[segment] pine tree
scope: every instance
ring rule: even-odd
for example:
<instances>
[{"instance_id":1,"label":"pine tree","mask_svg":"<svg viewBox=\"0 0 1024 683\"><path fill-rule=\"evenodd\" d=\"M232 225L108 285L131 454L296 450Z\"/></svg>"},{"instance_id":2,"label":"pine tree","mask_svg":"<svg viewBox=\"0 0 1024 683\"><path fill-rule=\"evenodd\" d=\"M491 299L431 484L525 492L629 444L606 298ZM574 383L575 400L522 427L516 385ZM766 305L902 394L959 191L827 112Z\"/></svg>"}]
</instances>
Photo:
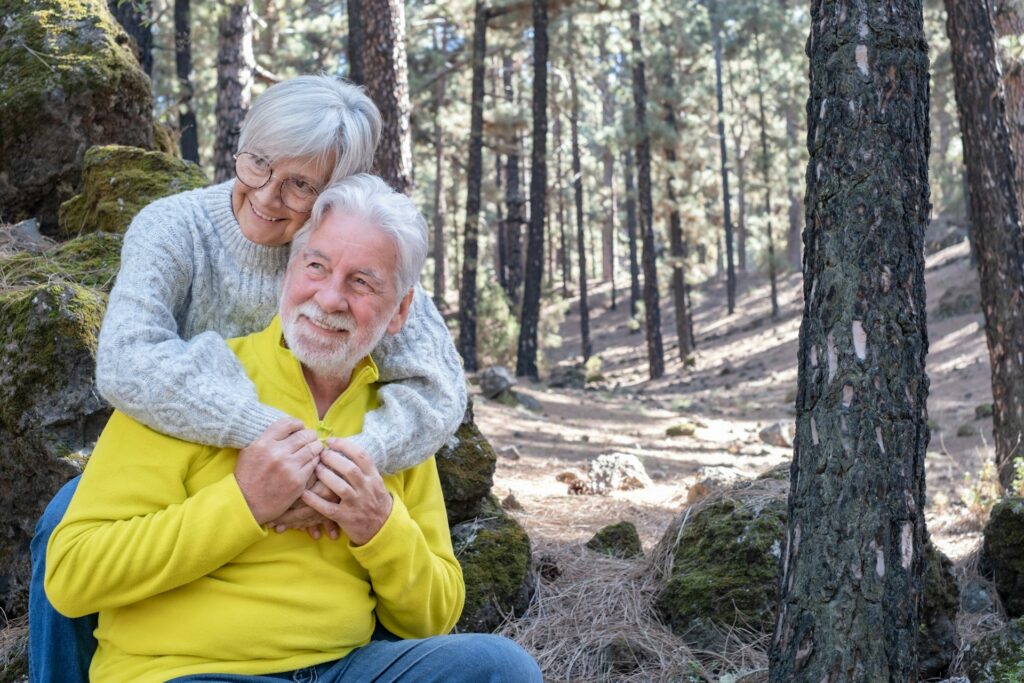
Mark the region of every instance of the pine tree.
<instances>
[{"instance_id":1,"label":"pine tree","mask_svg":"<svg viewBox=\"0 0 1024 683\"><path fill-rule=\"evenodd\" d=\"M179 92L178 102L179 112L180 147L182 157L186 160L199 163L199 148L196 117L193 103L192 62L191 50L192 38L189 0L174 0L175 50L175 58Z\"/></svg>"},{"instance_id":2,"label":"pine tree","mask_svg":"<svg viewBox=\"0 0 1024 683\"><path fill-rule=\"evenodd\" d=\"M730 315L734 312L736 303L736 279L733 247L734 243L733 226L731 221L727 158L727 147L724 118L724 106L722 72L722 41L718 5L717 0L711 9L712 17L713 43L716 81L716 91L718 118L718 128L721 168L723 208L725 239L725 265L727 281L727 310Z\"/></svg>"},{"instance_id":3,"label":"pine tree","mask_svg":"<svg viewBox=\"0 0 1024 683\"><path fill-rule=\"evenodd\" d=\"M587 261L585 245L585 227L583 205L583 188L579 131L580 104L575 61L570 42L569 53L569 73L571 102L570 119L572 155L573 185L577 232L577 253L579 269L579 303L582 357L585 363L593 353L590 336L589 313L587 294ZM575 32L571 15L568 24L569 34L568 39L572 42Z\"/></svg>"},{"instance_id":4,"label":"pine tree","mask_svg":"<svg viewBox=\"0 0 1024 683\"><path fill-rule=\"evenodd\" d=\"M921 0L866 0L842 13L826 2L811 5L810 82L807 187L808 218L804 276L804 311L798 350L797 426L791 473L787 534L782 556L780 612L771 646L769 680L773 683L917 681L917 647L925 565L924 462L928 443L924 239L930 209L928 175L929 125L929 73Z\"/></svg>"},{"instance_id":5,"label":"pine tree","mask_svg":"<svg viewBox=\"0 0 1024 683\"><path fill-rule=\"evenodd\" d=\"M135 41L135 53L141 67L148 76L152 77L153 71L152 3L116 0L107 0L109 9L128 35Z\"/></svg>"},{"instance_id":6,"label":"pine tree","mask_svg":"<svg viewBox=\"0 0 1024 683\"><path fill-rule=\"evenodd\" d=\"M762 69L762 54L760 44L759 14L755 19L754 28L755 60L757 79L758 106L762 155L761 162L765 196L764 201L764 214L766 222L766 230L772 318L777 320L779 313L774 239L772 228L772 215L770 161L768 144L764 94L765 87Z\"/></svg>"},{"instance_id":7,"label":"pine tree","mask_svg":"<svg viewBox=\"0 0 1024 683\"><path fill-rule=\"evenodd\" d=\"M630 317L636 317L638 310L638 304L641 298L640 289L638 252L637 243L637 219L636 200L634 180L635 171L632 148L627 146L624 155L626 222L630 272Z\"/></svg>"},{"instance_id":8,"label":"pine tree","mask_svg":"<svg viewBox=\"0 0 1024 683\"><path fill-rule=\"evenodd\" d=\"M250 105L255 61L253 51L252 5L251 0L234 0L222 5L222 13L218 23L218 33L216 135L214 147L214 182L223 182L234 177L234 155L237 149L241 125Z\"/></svg>"}]
</instances>

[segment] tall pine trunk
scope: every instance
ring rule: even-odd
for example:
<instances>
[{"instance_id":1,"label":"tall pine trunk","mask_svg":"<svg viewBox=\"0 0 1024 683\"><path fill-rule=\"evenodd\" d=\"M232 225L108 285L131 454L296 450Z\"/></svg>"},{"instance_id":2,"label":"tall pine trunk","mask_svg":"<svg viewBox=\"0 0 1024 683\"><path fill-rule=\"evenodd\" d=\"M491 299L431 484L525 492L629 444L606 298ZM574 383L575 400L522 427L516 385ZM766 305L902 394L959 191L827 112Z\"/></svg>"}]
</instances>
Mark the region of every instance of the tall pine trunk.
<instances>
[{"instance_id":1,"label":"tall pine trunk","mask_svg":"<svg viewBox=\"0 0 1024 683\"><path fill-rule=\"evenodd\" d=\"M547 0L532 0L534 54L533 59L533 139L531 153L530 209L526 267L522 313L520 320L520 333L517 348L517 376L538 377L537 361L541 284L544 256L545 191L547 182L546 162L547 112L547 81L548 37Z\"/></svg>"},{"instance_id":2,"label":"tall pine trunk","mask_svg":"<svg viewBox=\"0 0 1024 683\"><path fill-rule=\"evenodd\" d=\"M636 0L630 13L630 37L633 56L633 79L634 113L639 139L636 146L637 154L639 198L643 250L642 257L644 276L643 292L646 321L645 328L648 354L649 378L654 379L662 377L665 371L660 316L660 310L653 223L653 204L651 182L651 165L650 134L647 126L645 69L644 54L641 39L641 21L639 11L639 0Z\"/></svg>"},{"instance_id":3,"label":"tall pine trunk","mask_svg":"<svg viewBox=\"0 0 1024 683\"><path fill-rule=\"evenodd\" d=\"M796 271L800 271L802 266L801 222L802 211L801 198L794 190L787 171L786 180L788 207L787 258L790 268ZM789 148L795 148L798 143L797 134L796 114L787 106L785 113L786 134L788 143L786 157L786 164L787 170L791 165L789 154Z\"/></svg>"},{"instance_id":4,"label":"tall pine trunk","mask_svg":"<svg viewBox=\"0 0 1024 683\"><path fill-rule=\"evenodd\" d=\"M1024 218L1024 57L1021 53L1020 43L1024 38L1024 7L1021 0L997 0L995 14L994 26L1001 45L999 56L1001 64L1005 94L1006 117L1011 148L1014 156L1016 169L1015 182L1019 213ZM1015 45L1015 49L1008 49L1001 44L1007 41Z\"/></svg>"},{"instance_id":5,"label":"tall pine trunk","mask_svg":"<svg viewBox=\"0 0 1024 683\"><path fill-rule=\"evenodd\" d=\"M734 136L736 159L737 200L738 213L736 228L736 246L737 268L739 272L743 273L747 272L747 212L746 189L746 162L747 150L743 149L746 127L744 120L739 127L739 132Z\"/></svg>"},{"instance_id":6,"label":"tall pine trunk","mask_svg":"<svg viewBox=\"0 0 1024 683\"><path fill-rule=\"evenodd\" d=\"M363 31L363 45L362 66L366 92L379 108L382 120L381 138L375 154L375 171L397 191L408 194L412 187L412 165L409 88L405 40L405 21L404 0L364 0L360 11Z\"/></svg>"},{"instance_id":7,"label":"tall pine trunk","mask_svg":"<svg viewBox=\"0 0 1024 683\"><path fill-rule=\"evenodd\" d=\"M615 253L616 199L614 177L614 157L611 146L607 141L601 145L602 179L602 202L605 219L602 229L602 280L611 282L611 295L610 310L616 310ZM608 69L607 32L605 25L600 24L598 36L599 62L602 70L597 79L601 104L601 118L602 130L607 133L613 130L615 123L615 94L609 82L610 74Z\"/></svg>"},{"instance_id":8,"label":"tall pine trunk","mask_svg":"<svg viewBox=\"0 0 1024 683\"><path fill-rule=\"evenodd\" d=\"M1014 458L1024 456L1024 447L1021 443L1024 432L1024 241L1015 183L1016 166L1006 122L1004 92L997 64L991 0L945 0L957 103L960 115L969 198L968 205L980 276L982 307L985 317L992 378L994 436L998 476L1004 489L1010 489L1014 478Z\"/></svg>"},{"instance_id":9,"label":"tall pine trunk","mask_svg":"<svg viewBox=\"0 0 1024 683\"><path fill-rule=\"evenodd\" d=\"M346 56L348 64L348 80L362 86L365 82L364 66L365 50L365 31L363 15L363 0L347 0L346 5L347 10L348 32L346 44Z\"/></svg>"},{"instance_id":10,"label":"tall pine trunk","mask_svg":"<svg viewBox=\"0 0 1024 683\"><path fill-rule=\"evenodd\" d=\"M637 237L638 227L636 194L634 181L635 171L632 147L627 147L624 153L625 191L626 222L629 259L630 287L630 317L636 317L638 312L638 304L641 299Z\"/></svg>"},{"instance_id":11,"label":"tall pine trunk","mask_svg":"<svg viewBox=\"0 0 1024 683\"><path fill-rule=\"evenodd\" d=\"M505 186L506 214L503 228L505 253L504 260L506 294L513 307L517 309L521 304L522 270L522 228L524 223L523 212L525 202L520 189L519 150L519 142L518 133L513 129L506 161ZM502 72L504 93L506 102L511 108L514 102L513 75L513 64L511 55L506 54L503 60Z\"/></svg>"},{"instance_id":12,"label":"tall pine trunk","mask_svg":"<svg viewBox=\"0 0 1024 683\"><path fill-rule=\"evenodd\" d=\"M241 125L250 105L255 63L253 48L252 0L235 0L222 6L218 27L219 40L217 66L216 140L214 146L214 181L219 183L231 179L234 175L234 154L237 148Z\"/></svg>"},{"instance_id":13,"label":"tall pine trunk","mask_svg":"<svg viewBox=\"0 0 1024 683\"><path fill-rule=\"evenodd\" d=\"M174 0L175 57L179 96L178 100L179 116L180 148L183 159L197 163L199 162L199 150L196 117L193 102L194 89L192 79L190 4L189 0Z\"/></svg>"},{"instance_id":14,"label":"tall pine trunk","mask_svg":"<svg viewBox=\"0 0 1024 683\"><path fill-rule=\"evenodd\" d=\"M770 285L770 299L773 319L777 319L779 315L775 247L772 226L772 217L770 161L767 134L767 127L764 97L764 90L765 86L762 70L762 56L759 38L759 15L756 15L754 28L755 60L757 78L760 136L762 151L762 178L764 185L764 212L766 223L766 231L768 255L768 265Z\"/></svg>"},{"instance_id":15,"label":"tall pine trunk","mask_svg":"<svg viewBox=\"0 0 1024 683\"><path fill-rule=\"evenodd\" d=\"M575 60L571 52L573 48L570 44L569 75L571 95L571 113L570 117L572 156L573 184L577 234L577 246L579 271L579 303L581 342L581 351L584 363L592 356L590 333L587 282L588 278L585 242L585 229L583 205L583 189L579 135L580 104L575 67ZM569 39L572 40L575 34L570 14L569 26Z\"/></svg>"},{"instance_id":16,"label":"tall pine trunk","mask_svg":"<svg viewBox=\"0 0 1024 683\"><path fill-rule=\"evenodd\" d=\"M799 342L797 416L786 542L782 555L781 606L770 652L771 683L909 682L918 680L917 646L925 564L924 463L928 443L924 242L929 212L929 73L921 0L864 0L840 13L832 2L813 2L811 15L809 112L804 310Z\"/></svg>"},{"instance_id":17,"label":"tall pine trunk","mask_svg":"<svg viewBox=\"0 0 1024 683\"><path fill-rule=\"evenodd\" d=\"M153 64L152 3L122 2L118 0L108 0L108 8L126 32L135 42L135 55L143 71L152 78Z\"/></svg>"},{"instance_id":18,"label":"tall pine trunk","mask_svg":"<svg viewBox=\"0 0 1024 683\"><path fill-rule=\"evenodd\" d=\"M557 216L559 239L559 245L556 251L556 256L561 277L562 298L569 298L569 285L571 278L569 248L566 227L565 195L562 150L562 131L560 110L557 105L552 107L553 126L553 140L555 147L555 178L554 187L557 198Z\"/></svg>"},{"instance_id":19,"label":"tall pine trunk","mask_svg":"<svg viewBox=\"0 0 1024 683\"><path fill-rule=\"evenodd\" d=\"M446 203L444 188L445 174L445 132L443 124L443 110L445 106L447 79L443 72L435 85L435 109L434 116L435 162L433 236L434 286L433 301L438 310L443 311L448 306L445 300L446 286L446 264L444 230ZM446 22L441 27L440 41L434 32L434 50L447 50L448 36L448 26Z\"/></svg>"},{"instance_id":20,"label":"tall pine trunk","mask_svg":"<svg viewBox=\"0 0 1024 683\"><path fill-rule=\"evenodd\" d=\"M469 157L467 172L467 191L465 227L464 231L462 273L459 303L459 328L458 347L466 371L473 372L478 369L476 354L478 239L481 204L484 86L488 10L484 0L476 0L474 12L474 25L472 55L472 83Z\"/></svg>"},{"instance_id":21,"label":"tall pine trunk","mask_svg":"<svg viewBox=\"0 0 1024 683\"><path fill-rule=\"evenodd\" d=\"M736 301L736 282L734 254L733 248L734 244L733 226L731 221L729 188L728 181L727 148L724 118L724 106L722 72L722 47L721 30L719 26L717 16L718 8L717 1L713 11L712 23L714 35L713 42L716 79L716 89L718 120L718 127L721 167L723 208L725 239L725 265L727 281L727 310L730 315L734 312Z\"/></svg>"}]
</instances>

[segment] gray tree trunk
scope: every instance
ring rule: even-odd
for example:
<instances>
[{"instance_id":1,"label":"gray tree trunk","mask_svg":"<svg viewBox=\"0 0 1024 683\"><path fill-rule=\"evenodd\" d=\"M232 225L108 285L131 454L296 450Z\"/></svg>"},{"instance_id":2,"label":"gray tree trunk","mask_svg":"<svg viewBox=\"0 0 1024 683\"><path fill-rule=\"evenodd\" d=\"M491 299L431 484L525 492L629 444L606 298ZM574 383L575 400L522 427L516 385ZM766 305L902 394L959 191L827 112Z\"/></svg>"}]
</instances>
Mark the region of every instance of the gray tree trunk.
<instances>
[{"instance_id":1,"label":"gray tree trunk","mask_svg":"<svg viewBox=\"0 0 1024 683\"><path fill-rule=\"evenodd\" d=\"M1007 49L1000 45L999 58L1001 63L1005 95L1006 117L1011 147L1014 156L1016 169L1015 182L1019 213L1024 218L1024 63L1019 46L1024 37L1024 2L1020 0L997 0L995 13L994 26L1001 44L1007 40L1016 41L1017 49Z\"/></svg>"},{"instance_id":2,"label":"gray tree trunk","mask_svg":"<svg viewBox=\"0 0 1024 683\"><path fill-rule=\"evenodd\" d=\"M506 160L505 196L507 209L503 228L504 234L504 260L506 294L513 307L517 308L521 305L522 271L522 229L525 222L523 215L525 201L520 190L519 163L520 158L518 133L514 131L509 141L510 147ZM513 65L511 55L504 56L502 71L505 100L511 106L514 102L513 79Z\"/></svg>"},{"instance_id":3,"label":"gray tree trunk","mask_svg":"<svg viewBox=\"0 0 1024 683\"><path fill-rule=\"evenodd\" d=\"M630 317L636 317L638 310L638 303L641 298L637 241L638 224L637 217L636 197L634 179L635 171L632 148L627 147L624 153L626 223L630 270Z\"/></svg>"},{"instance_id":4,"label":"gray tree trunk","mask_svg":"<svg viewBox=\"0 0 1024 683\"><path fill-rule=\"evenodd\" d=\"M446 209L446 200L444 191L445 171L445 132L442 119L443 110L446 98L446 89L447 81L446 74L442 73L435 86L435 109L434 124L435 146L435 168L433 238L434 284L433 302L440 312L448 307L445 299L446 285L446 265L444 231L444 220ZM439 42L436 32L434 42L435 50L447 49L448 25L443 23Z\"/></svg>"},{"instance_id":5,"label":"gray tree trunk","mask_svg":"<svg viewBox=\"0 0 1024 683\"><path fill-rule=\"evenodd\" d=\"M191 44L190 5L189 0L174 0L175 56L179 93L178 101L179 113L180 148L183 159L197 163L199 162L199 149L196 116L193 103L194 88L191 75L192 69Z\"/></svg>"},{"instance_id":6,"label":"gray tree trunk","mask_svg":"<svg viewBox=\"0 0 1024 683\"><path fill-rule=\"evenodd\" d=\"M755 18L754 32L755 50L755 61L757 78L760 133L762 152L762 177L764 185L764 211L766 222L766 230L770 287L770 299L773 319L777 319L779 315L774 237L772 227L772 217L770 161L768 144L766 115L764 97L765 86L762 69L762 56L759 38L759 13Z\"/></svg>"},{"instance_id":7,"label":"gray tree trunk","mask_svg":"<svg viewBox=\"0 0 1024 683\"><path fill-rule=\"evenodd\" d=\"M782 553L780 610L770 652L771 683L911 682L917 680L917 647L924 574L924 462L928 442L924 241L929 212L929 73L921 0L863 0L841 12L833 2L814 0L811 14L810 75L804 311L799 340L797 416L786 543Z\"/></svg>"},{"instance_id":8,"label":"gray tree trunk","mask_svg":"<svg viewBox=\"0 0 1024 683\"><path fill-rule=\"evenodd\" d=\"M241 125L250 105L255 63L253 48L252 0L235 0L222 6L218 26L219 39L217 65L216 139L214 146L214 181L218 183L231 179L234 175L234 155L237 149Z\"/></svg>"},{"instance_id":9,"label":"gray tree trunk","mask_svg":"<svg viewBox=\"0 0 1024 683\"><path fill-rule=\"evenodd\" d=\"M712 18L715 68L716 76L716 90L718 118L718 126L721 168L725 248L725 266L727 281L727 310L730 315L734 312L736 303L736 281L734 251L734 238L730 207L730 197L728 181L727 148L724 118L724 106L722 72L722 58L721 31L716 17L717 7L716 3Z\"/></svg>"},{"instance_id":10,"label":"gray tree trunk","mask_svg":"<svg viewBox=\"0 0 1024 683\"><path fill-rule=\"evenodd\" d=\"M574 61L570 46L569 74L571 97L571 114L570 118L572 155L573 185L577 232L577 246L579 271L579 303L582 359L585 363L592 354L589 320L589 312L587 296L587 259L585 245L585 229L583 205L583 189L579 135L580 102ZM569 29L570 41L575 34L570 14Z\"/></svg>"}]
</instances>

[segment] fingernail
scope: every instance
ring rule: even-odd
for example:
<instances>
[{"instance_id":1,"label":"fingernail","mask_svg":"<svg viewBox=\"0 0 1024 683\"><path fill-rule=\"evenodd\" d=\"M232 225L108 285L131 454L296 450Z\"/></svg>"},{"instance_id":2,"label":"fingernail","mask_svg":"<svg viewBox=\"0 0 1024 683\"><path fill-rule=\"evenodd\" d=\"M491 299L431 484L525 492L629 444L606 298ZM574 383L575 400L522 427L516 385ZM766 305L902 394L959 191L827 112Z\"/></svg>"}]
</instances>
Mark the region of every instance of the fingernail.
<instances>
[{"instance_id":1,"label":"fingernail","mask_svg":"<svg viewBox=\"0 0 1024 683\"><path fill-rule=\"evenodd\" d=\"M284 526L283 525L279 525L275 527L275 531L278 533L282 533L286 530Z\"/></svg>"},{"instance_id":2,"label":"fingernail","mask_svg":"<svg viewBox=\"0 0 1024 683\"><path fill-rule=\"evenodd\" d=\"M332 540L337 540L339 536L338 532L333 530L330 532L330 536Z\"/></svg>"}]
</instances>

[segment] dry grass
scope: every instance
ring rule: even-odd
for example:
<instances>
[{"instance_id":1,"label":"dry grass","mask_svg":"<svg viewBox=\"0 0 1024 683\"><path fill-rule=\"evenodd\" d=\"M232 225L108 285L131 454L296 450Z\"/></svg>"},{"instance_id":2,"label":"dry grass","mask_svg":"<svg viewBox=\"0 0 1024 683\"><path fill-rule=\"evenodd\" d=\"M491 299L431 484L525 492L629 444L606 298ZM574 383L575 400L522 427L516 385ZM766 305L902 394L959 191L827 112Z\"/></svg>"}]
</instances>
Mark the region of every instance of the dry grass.
<instances>
[{"instance_id":1,"label":"dry grass","mask_svg":"<svg viewBox=\"0 0 1024 683\"><path fill-rule=\"evenodd\" d=\"M969 552L954 565L957 581L961 588L970 583L979 583L985 586L988 595L992 602L992 610L976 613L969 613L961 608L957 614L956 627L961 639L960 647L954 659L951 671L957 674L962 674L965 655L971 643L1001 630L1007 625L1008 619L1000 598L993 584L980 573L979 569L981 550L981 542L979 541L973 551Z\"/></svg>"},{"instance_id":2,"label":"dry grass","mask_svg":"<svg viewBox=\"0 0 1024 683\"><path fill-rule=\"evenodd\" d=\"M4 628L0 628L0 680L7 681L14 681L27 680L26 662L28 639L28 615L9 620Z\"/></svg>"}]
</instances>

